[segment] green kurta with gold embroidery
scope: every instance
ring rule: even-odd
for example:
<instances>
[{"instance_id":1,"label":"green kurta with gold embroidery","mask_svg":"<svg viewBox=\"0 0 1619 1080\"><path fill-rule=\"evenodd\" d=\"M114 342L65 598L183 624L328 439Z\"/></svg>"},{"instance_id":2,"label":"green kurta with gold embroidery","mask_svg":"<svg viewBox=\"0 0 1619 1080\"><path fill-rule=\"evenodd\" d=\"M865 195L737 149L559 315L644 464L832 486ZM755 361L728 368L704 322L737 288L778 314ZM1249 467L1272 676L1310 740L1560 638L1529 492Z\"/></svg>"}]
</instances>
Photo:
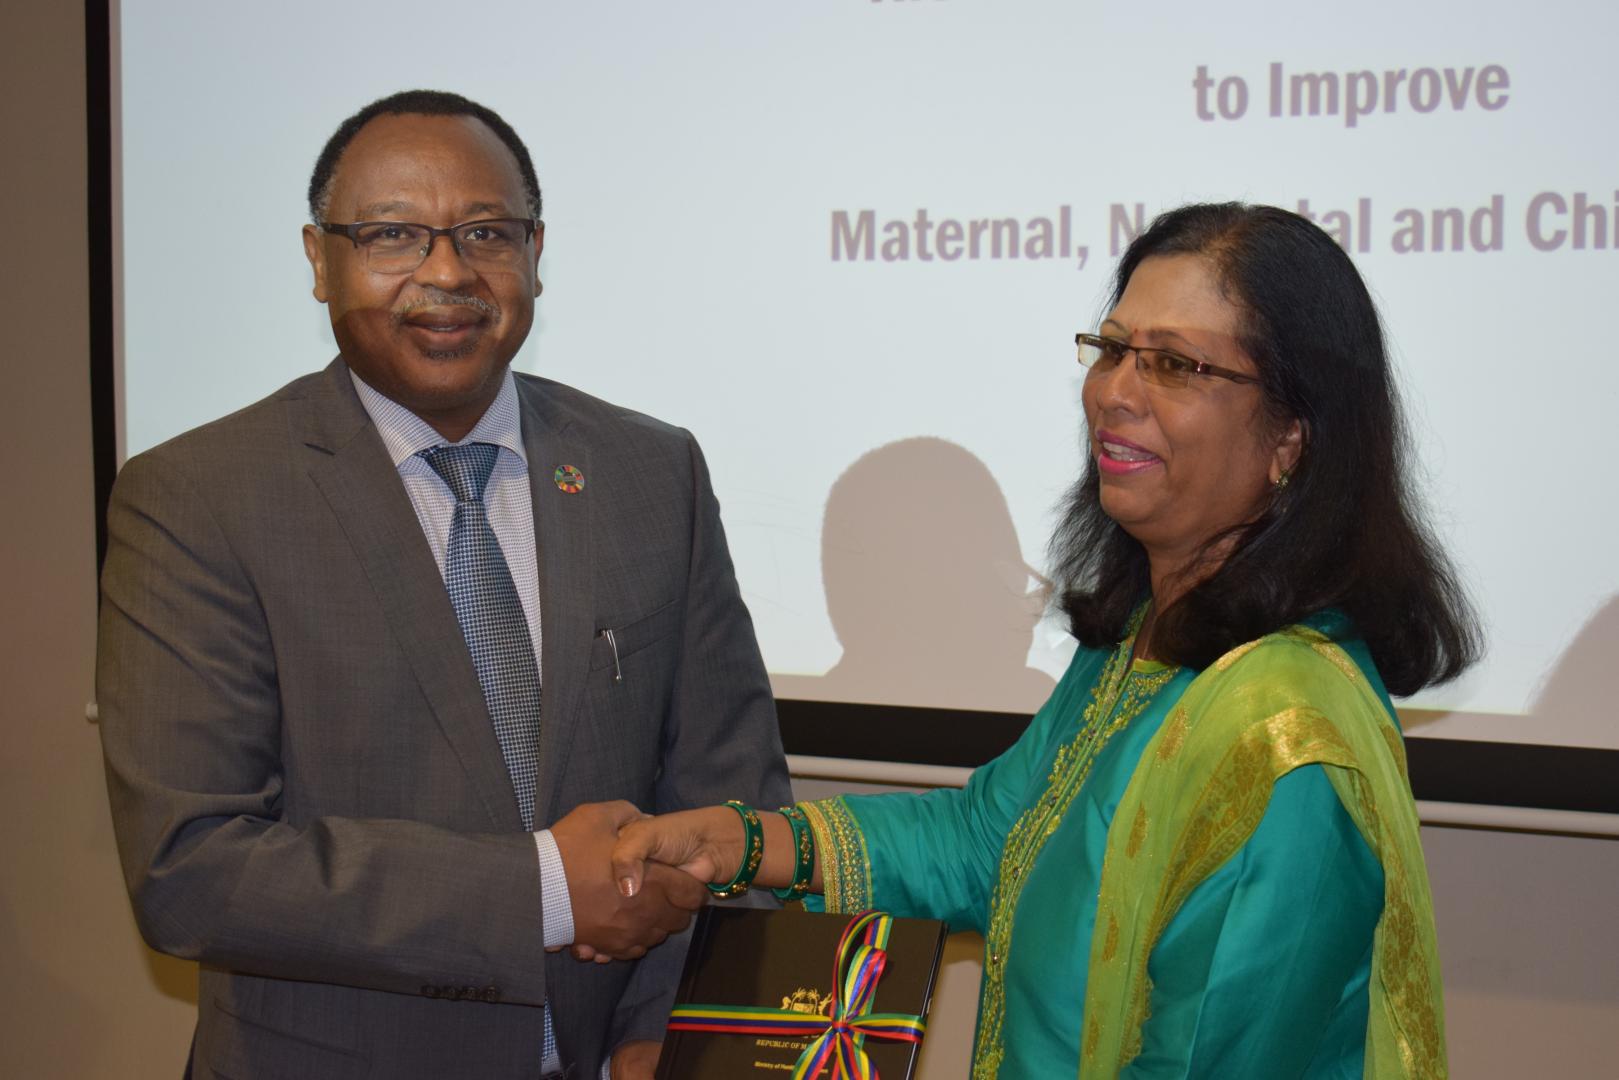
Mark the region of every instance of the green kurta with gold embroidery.
<instances>
[{"instance_id":1,"label":"green kurta with gold embroidery","mask_svg":"<svg viewBox=\"0 0 1619 1080\"><path fill-rule=\"evenodd\" d=\"M1083 648L1024 736L1001 757L977 770L965 788L910 796L847 797L805 805L818 839L828 911L873 908L935 918L985 933L986 952L973 1071L975 1078L1444 1076L1444 1051L1429 901L1401 748L1387 697L1360 642L1331 643L1347 626L1331 615L1241 648L1204 673L1128 660L1130 639L1112 654Z\"/></svg>"}]
</instances>

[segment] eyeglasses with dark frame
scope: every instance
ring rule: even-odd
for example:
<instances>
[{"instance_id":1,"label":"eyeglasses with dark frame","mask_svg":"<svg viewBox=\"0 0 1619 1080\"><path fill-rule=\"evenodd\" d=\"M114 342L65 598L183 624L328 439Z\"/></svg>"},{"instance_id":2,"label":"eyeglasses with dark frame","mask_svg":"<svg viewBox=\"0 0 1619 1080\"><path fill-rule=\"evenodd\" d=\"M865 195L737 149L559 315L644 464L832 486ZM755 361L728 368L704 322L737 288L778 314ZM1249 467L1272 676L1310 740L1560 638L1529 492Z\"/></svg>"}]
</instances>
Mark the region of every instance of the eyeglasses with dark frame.
<instances>
[{"instance_id":1,"label":"eyeglasses with dark frame","mask_svg":"<svg viewBox=\"0 0 1619 1080\"><path fill-rule=\"evenodd\" d=\"M1188 386L1193 375L1211 375L1239 383L1258 383L1258 378L1237 371L1196 360L1166 349L1135 346L1119 339L1078 332L1075 337L1080 365L1087 370L1087 376L1114 370L1129 352L1135 352L1138 373L1148 382L1165 388L1180 389Z\"/></svg>"},{"instance_id":2,"label":"eyeglasses with dark frame","mask_svg":"<svg viewBox=\"0 0 1619 1080\"><path fill-rule=\"evenodd\" d=\"M534 219L492 218L465 222L442 229L419 223L389 221L373 221L344 224L326 222L320 225L326 233L348 237L371 271L381 273L412 273L427 259L438 237L449 238L455 253L471 265L492 270L512 270L520 267L527 252L527 243L535 234L538 224Z\"/></svg>"}]
</instances>

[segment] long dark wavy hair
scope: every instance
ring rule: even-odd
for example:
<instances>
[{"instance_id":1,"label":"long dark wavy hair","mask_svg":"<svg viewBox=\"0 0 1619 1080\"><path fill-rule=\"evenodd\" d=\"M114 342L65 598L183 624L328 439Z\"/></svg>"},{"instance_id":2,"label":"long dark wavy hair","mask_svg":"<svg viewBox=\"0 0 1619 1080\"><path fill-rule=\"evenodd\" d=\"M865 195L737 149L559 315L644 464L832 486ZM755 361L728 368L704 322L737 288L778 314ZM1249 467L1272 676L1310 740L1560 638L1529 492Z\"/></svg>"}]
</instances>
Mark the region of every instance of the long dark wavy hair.
<instances>
[{"instance_id":1,"label":"long dark wavy hair","mask_svg":"<svg viewBox=\"0 0 1619 1080\"><path fill-rule=\"evenodd\" d=\"M1229 649L1331 607L1345 612L1366 642L1390 693L1403 695L1456 676L1476 659L1482 646L1475 618L1454 572L1415 510L1407 463L1411 456L1375 306L1351 260L1327 234L1303 217L1274 207L1224 203L1188 205L1162 214L1129 246L1115 274L1111 306L1116 306L1137 267L1149 257L1191 253L1209 260L1238 316L1240 344L1255 364L1269 416L1302 421L1303 449L1292 477L1257 518L1207 542L1233 544L1223 563L1156 615L1152 638L1154 656L1196 668L1205 667ZM1050 544L1059 602L1077 639L1088 646L1112 647L1123 638L1131 612L1151 591L1147 553L1101 509L1097 464L1088 455L1083 474L1066 498L1064 518Z\"/></svg>"}]
</instances>

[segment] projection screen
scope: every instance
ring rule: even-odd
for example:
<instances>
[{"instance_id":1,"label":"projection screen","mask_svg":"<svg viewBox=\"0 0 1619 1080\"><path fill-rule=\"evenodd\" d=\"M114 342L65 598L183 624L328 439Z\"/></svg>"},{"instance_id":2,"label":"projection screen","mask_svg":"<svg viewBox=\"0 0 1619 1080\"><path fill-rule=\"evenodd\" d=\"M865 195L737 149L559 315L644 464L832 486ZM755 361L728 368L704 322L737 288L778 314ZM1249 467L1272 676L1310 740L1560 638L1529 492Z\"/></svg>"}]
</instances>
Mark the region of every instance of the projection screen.
<instances>
[{"instance_id":1,"label":"projection screen","mask_svg":"<svg viewBox=\"0 0 1619 1080\"><path fill-rule=\"evenodd\" d=\"M1619 406L1619 369L1606 346L1619 279L1619 148L1609 115L1619 97L1619 8L1571 0L1303 5L1250 1L1119 5L1031 0L821 0L815 3L465 3L234 3L122 0L113 6L113 258L120 459L255 400L331 359L336 350L298 241L310 166L342 117L382 94L415 86L454 89L498 109L529 142L545 193L544 297L517 365L692 429L708 454L740 581L780 698L1026 715L1039 705L1075 648L1058 618L1041 608L1046 542L1083 453L1073 333L1097 326L1116 255L1158 210L1196 199L1274 202L1314 217L1354 256L1382 309L1415 442L1411 478L1483 613L1489 652L1467 677L1401 703L1409 733L1433 739L1619 751L1619 563L1610 556L1619 516L1607 436Z\"/></svg>"}]
</instances>

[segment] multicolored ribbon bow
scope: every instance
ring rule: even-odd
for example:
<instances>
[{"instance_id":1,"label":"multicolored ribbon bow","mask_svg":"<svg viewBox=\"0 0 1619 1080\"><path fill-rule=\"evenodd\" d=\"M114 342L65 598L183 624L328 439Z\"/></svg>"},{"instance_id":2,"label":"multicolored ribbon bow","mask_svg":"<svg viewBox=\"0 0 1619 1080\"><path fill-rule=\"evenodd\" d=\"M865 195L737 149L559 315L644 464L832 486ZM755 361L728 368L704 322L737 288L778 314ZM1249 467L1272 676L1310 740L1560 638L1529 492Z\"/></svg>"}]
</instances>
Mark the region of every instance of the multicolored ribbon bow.
<instances>
[{"instance_id":1,"label":"multicolored ribbon bow","mask_svg":"<svg viewBox=\"0 0 1619 1080\"><path fill-rule=\"evenodd\" d=\"M892 927L892 915L868 909L853 918L844 929L836 951L830 1015L808 1014L791 1010L757 1006L676 1006L668 1026L672 1030L784 1036L815 1036L795 1064L791 1080L816 1080L830 1063L832 1080L881 1080L863 1047L865 1037L919 1043L925 1031L925 1020L915 1015L869 1012L887 960L886 947Z\"/></svg>"}]
</instances>

